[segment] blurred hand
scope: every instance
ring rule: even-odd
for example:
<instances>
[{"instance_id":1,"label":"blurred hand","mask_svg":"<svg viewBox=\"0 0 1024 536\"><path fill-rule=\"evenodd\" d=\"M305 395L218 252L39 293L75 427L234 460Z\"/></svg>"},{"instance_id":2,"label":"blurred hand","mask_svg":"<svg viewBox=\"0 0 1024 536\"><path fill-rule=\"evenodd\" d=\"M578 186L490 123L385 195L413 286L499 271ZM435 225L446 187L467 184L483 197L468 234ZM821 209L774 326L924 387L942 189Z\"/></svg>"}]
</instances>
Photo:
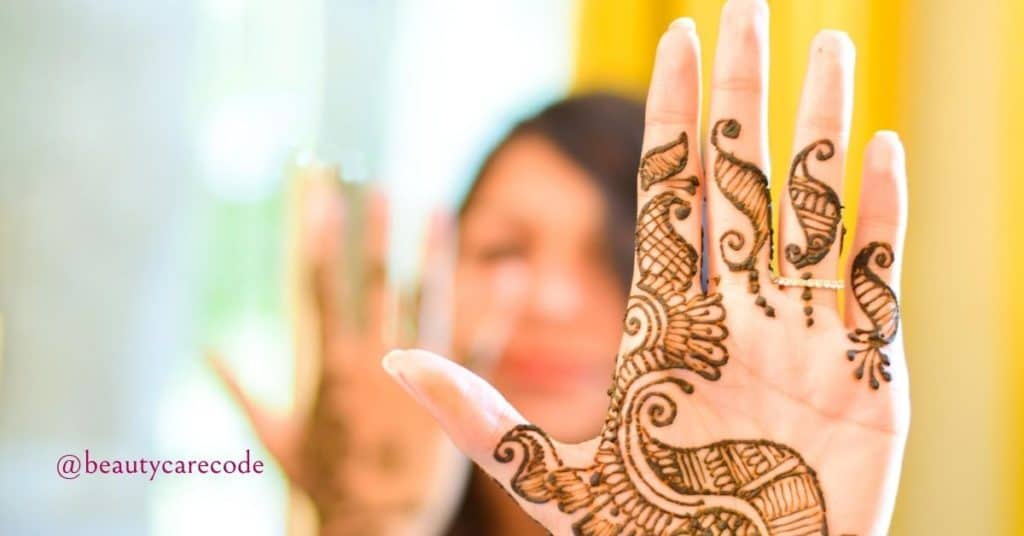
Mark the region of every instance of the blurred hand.
<instances>
[{"instance_id":1,"label":"blurred hand","mask_svg":"<svg viewBox=\"0 0 1024 536\"><path fill-rule=\"evenodd\" d=\"M320 517L322 535L435 534L449 521L463 488L467 465L429 416L383 373L376 360L384 351L403 341L392 335L406 326L396 324L396 301L388 290L386 270L387 207L383 197L372 192L366 204L346 203L336 183L322 180L303 185L299 204L302 215L300 281L308 282L299 289L312 304L314 341L298 341L297 348L311 348L320 370L311 409L285 418L272 415L249 398L219 358L213 361L218 373L245 410L262 442L292 483L310 497ZM428 244L418 341L405 341L447 351L451 305L449 227L438 217L432 222Z\"/></svg>"},{"instance_id":2,"label":"blurred hand","mask_svg":"<svg viewBox=\"0 0 1024 536\"><path fill-rule=\"evenodd\" d=\"M677 20L660 40L648 101L644 159L641 164L634 278L603 432L582 444L563 444L528 423L488 384L455 364L424 351L394 352L382 364L440 421L457 445L503 486L530 515L555 534L860 534L884 534L891 516L909 420L908 378L898 327L896 292L906 213L904 155L897 136L879 132L867 147L859 216L850 264L844 268L846 314L838 312L835 280L840 276L842 181L850 124L854 49L846 34L827 30L815 37L797 121L795 154L782 205L779 247L775 249L766 167L767 7L763 0L730 0L724 8L713 75L709 152L704 170L697 155L700 102L699 42L692 21ZM700 282L702 232L707 234L708 283ZM779 250L780 280L770 272L773 249Z\"/></svg>"}]
</instances>

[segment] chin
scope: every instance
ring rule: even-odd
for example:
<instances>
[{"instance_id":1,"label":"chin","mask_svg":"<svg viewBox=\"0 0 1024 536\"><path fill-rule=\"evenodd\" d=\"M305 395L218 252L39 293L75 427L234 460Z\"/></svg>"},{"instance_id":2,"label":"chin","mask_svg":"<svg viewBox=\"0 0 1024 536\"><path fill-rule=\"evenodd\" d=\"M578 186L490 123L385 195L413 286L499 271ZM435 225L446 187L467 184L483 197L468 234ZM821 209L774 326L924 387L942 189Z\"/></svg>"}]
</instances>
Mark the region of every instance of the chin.
<instances>
[{"instance_id":1,"label":"chin","mask_svg":"<svg viewBox=\"0 0 1024 536\"><path fill-rule=\"evenodd\" d=\"M542 428L555 439L564 442L579 442L591 439L599 434L607 412L608 401L604 391L605 387L588 385L558 393L544 392L526 389L511 389L503 392L511 404L530 422Z\"/></svg>"}]
</instances>

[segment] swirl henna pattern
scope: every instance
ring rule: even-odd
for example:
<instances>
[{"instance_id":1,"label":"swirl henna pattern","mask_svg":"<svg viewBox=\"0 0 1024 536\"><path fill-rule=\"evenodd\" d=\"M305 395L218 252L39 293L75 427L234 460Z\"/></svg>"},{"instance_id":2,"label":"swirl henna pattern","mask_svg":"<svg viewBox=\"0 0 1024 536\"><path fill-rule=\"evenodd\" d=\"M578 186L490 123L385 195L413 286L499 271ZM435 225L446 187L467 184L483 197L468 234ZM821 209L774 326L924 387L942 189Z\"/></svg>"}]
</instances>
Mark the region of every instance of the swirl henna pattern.
<instances>
[{"instance_id":1,"label":"swirl henna pattern","mask_svg":"<svg viewBox=\"0 0 1024 536\"><path fill-rule=\"evenodd\" d=\"M818 161L827 161L835 155L834 144L829 140L823 139L811 143L796 155L791 166L788 187L788 192L794 212L806 238L803 250L798 244L792 243L785 247L785 259L797 268L804 268L817 264L826 256L836 239L837 231L840 225L842 206L839 196L829 185L813 176L808 167L808 160L812 152ZM805 288L801 296L804 303L804 311L807 327L814 325L811 288ZM813 274L806 270L800 276L805 279L810 279Z\"/></svg>"},{"instance_id":2,"label":"swirl henna pattern","mask_svg":"<svg viewBox=\"0 0 1024 536\"><path fill-rule=\"evenodd\" d=\"M509 488L524 500L540 504L554 501L562 513L575 516L572 526L575 535L792 535L827 534L824 499L814 471L790 447L764 440L728 440L695 447L681 447L665 442L657 431L674 425L678 409L674 397L694 393L694 385L682 376L691 373L710 381L717 380L729 356L723 343L728 335L721 295L691 291L699 272L699 254L673 227L673 220L685 220L690 214L690 203L669 190L653 196L643 207L638 218L636 254L637 282L626 309L624 350L618 358L610 396L610 406L593 463L583 467L566 466L550 438L536 426L522 424L505 433L492 454L497 462L518 464Z\"/></svg>"},{"instance_id":3,"label":"swirl henna pattern","mask_svg":"<svg viewBox=\"0 0 1024 536\"><path fill-rule=\"evenodd\" d=\"M857 328L847 336L851 341L863 345L861 349L852 349L847 352L847 359L857 364L853 376L859 381L867 374L870 387L877 390L880 386L879 378L887 382L891 381L891 375L887 369L890 363L888 356L880 350L892 342L897 333L899 321L899 307L895 293L870 266L871 262L883 269L890 267L894 260L894 251L889 243L871 242L858 253L852 265L852 288L854 297L858 305L873 325L870 329Z\"/></svg>"},{"instance_id":4,"label":"swirl henna pattern","mask_svg":"<svg viewBox=\"0 0 1024 536\"><path fill-rule=\"evenodd\" d=\"M738 139L742 126L734 119L722 119L715 124L711 132L711 143L717 151L714 167L715 180L726 199L749 220L753 234L749 251L743 258L731 258L727 251L742 252L749 238L736 229L727 230L720 238L720 250L725 264L734 272L745 271L749 274L748 292L757 295L756 304L764 309L765 315L775 317L775 310L760 293L759 273L756 267L756 258L762 248L767 244L769 248L769 260L774 256L770 239L772 235L771 202L768 180L763 171L752 163L742 160L719 144L719 134L730 139Z\"/></svg>"}]
</instances>

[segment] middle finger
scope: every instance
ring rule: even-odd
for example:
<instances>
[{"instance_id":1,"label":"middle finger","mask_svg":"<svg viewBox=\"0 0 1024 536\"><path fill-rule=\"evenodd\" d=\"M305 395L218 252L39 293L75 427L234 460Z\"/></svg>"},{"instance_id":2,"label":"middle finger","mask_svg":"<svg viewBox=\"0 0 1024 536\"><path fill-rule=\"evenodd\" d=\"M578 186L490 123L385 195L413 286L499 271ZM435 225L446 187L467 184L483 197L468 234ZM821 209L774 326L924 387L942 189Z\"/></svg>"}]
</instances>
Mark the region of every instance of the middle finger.
<instances>
[{"instance_id":1,"label":"middle finger","mask_svg":"<svg viewBox=\"0 0 1024 536\"><path fill-rule=\"evenodd\" d=\"M708 246L710 274L713 280L720 278L723 285L743 285L753 296L752 300L771 318L776 314L774 308L761 291L770 285L769 265L772 254L772 232L770 198L767 175L768 157L766 126L766 100L768 65L768 9L764 0L729 0L723 8L713 76L710 118L710 146L707 161L707 202L709 241Z\"/></svg>"}]
</instances>

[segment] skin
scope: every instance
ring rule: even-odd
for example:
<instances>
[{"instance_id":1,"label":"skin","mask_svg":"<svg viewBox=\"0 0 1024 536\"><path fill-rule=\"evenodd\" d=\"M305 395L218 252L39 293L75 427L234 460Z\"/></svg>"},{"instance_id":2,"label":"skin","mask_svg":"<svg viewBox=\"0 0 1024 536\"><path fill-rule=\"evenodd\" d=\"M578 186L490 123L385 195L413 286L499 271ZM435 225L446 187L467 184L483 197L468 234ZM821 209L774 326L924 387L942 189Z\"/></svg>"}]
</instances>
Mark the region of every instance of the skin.
<instances>
[{"instance_id":1,"label":"skin","mask_svg":"<svg viewBox=\"0 0 1024 536\"><path fill-rule=\"evenodd\" d=\"M314 395L308 407L286 416L275 415L251 399L222 360L215 356L210 363L244 410L263 445L280 466L290 484L308 496L318 516L320 533L329 536L390 534L411 535L438 533L448 522L448 514L459 502L467 466L429 417L377 365L376 356L399 343L422 345L446 352L452 307L450 269L450 226L437 216L431 224L425 272L434 276L424 282L421 299L424 314L417 339L397 342L392 334L396 313L385 270L388 205L380 194L371 193L366 204L366 225L355 226L345 214L352 206L343 195L335 178L300 178L298 212L302 218L297 227L298 255L296 348L309 353L317 372ZM363 279L345 270L351 259L365 267Z\"/></svg>"},{"instance_id":2,"label":"skin","mask_svg":"<svg viewBox=\"0 0 1024 536\"><path fill-rule=\"evenodd\" d=\"M554 436L567 441L579 441L597 434L607 407L606 383L612 372L623 310L623 292L603 247L606 213L603 198L584 171L542 137L526 134L510 141L494 158L461 220L457 267L455 341L457 355L480 355L490 348L479 349L479 333L499 334L488 338L488 345L501 345L494 355L476 359L475 370L484 370L497 388L531 421L539 423ZM484 477L471 492L476 494L493 521L492 534L544 534L543 529L530 519L500 487ZM488 324L488 311L502 311L499 329ZM564 407L573 407L573 412L560 411Z\"/></svg>"},{"instance_id":3,"label":"skin","mask_svg":"<svg viewBox=\"0 0 1024 536\"><path fill-rule=\"evenodd\" d=\"M453 289L448 245L451 225L438 215L432 222L424 270L427 276L420 304L420 339L408 345L430 344L439 352L447 351L445 332L453 331L452 352L490 376L524 412L568 442L589 437L599 430L606 407L605 384L612 371L624 295L601 242L606 223L604 200L585 172L542 137L523 135L509 142L495 157L460 223ZM226 365L215 357L213 366L247 414L261 440L293 485L310 497L319 516L322 534L437 534L454 508L465 473L444 443L442 430L376 364L374 358L394 345L386 325L395 313L383 269L387 230L387 205L379 194L370 196L361 252L346 242L348 202L332 181L314 180L300 184L300 286L295 290L309 306L309 321L298 321L299 335L298 348L311 348L321 371L311 410L286 417L275 416L250 399ZM544 533L497 485L486 479L474 490L503 533L540 534ZM352 310L354 288L345 269L345 254L355 254L369 269L365 313ZM339 445L318 462L311 453L324 443ZM571 416L556 410L568 400L578 411Z\"/></svg>"},{"instance_id":4,"label":"skin","mask_svg":"<svg viewBox=\"0 0 1024 536\"><path fill-rule=\"evenodd\" d=\"M719 441L749 440L778 442L797 452L814 473L826 510L827 527L830 534L885 534L890 521L909 422L909 387L902 341L898 334L884 345L891 379L873 390L864 379L856 379L846 353L853 345L847 334L871 325L848 285L845 312L838 311L836 290L816 289L813 294L815 324L807 326L801 288L780 288L770 282L769 246L759 250L752 264L759 275L759 292L774 308L771 316L753 301L748 271L731 271L717 246L704 252L714 284L707 290L697 284L687 289L687 299L698 299L705 291L720 294L728 336L723 342L729 358L717 379L700 378L682 369L652 371L657 378L678 377L696 385L693 394L676 393L672 401L677 411L669 424L659 431L660 438L678 449L693 449ZM569 534L585 512L565 513L554 500L529 501L510 487L519 465L496 459L496 449L505 434L529 422L494 387L450 361L429 352L407 351L387 355L382 365L439 421L457 445L512 494L529 515L554 534ZM739 136L720 143L739 158L763 170L767 167L766 105L768 8L763 0L731 0L724 6L712 82L710 123L731 118L743 126ZM840 32L824 31L812 42L807 79L796 123L795 154L817 139L831 139L837 153L829 160L815 163L816 177L841 193L841 171L846 155L852 97L853 44ZM698 141L700 100L699 43L693 22L683 19L671 25L659 44L647 105L646 151L678 137L681 131ZM896 134L884 131L873 138L866 148L861 207L852 243L855 252L874 242L891 244L896 261L876 271L881 281L897 292L906 218L904 152ZM750 236L752 223L724 196L713 173L718 149L711 146L703 162L693 153L682 175L699 177L701 186L693 195L667 181L640 193L640 207L658 193L677 189L679 197L697 201L689 215L675 226L677 234L691 244L700 244L703 218L709 243L716 246L732 228ZM838 240L817 264L799 269L781 262L782 275L797 277L808 269L816 279L850 279L850 265L840 268ZM595 459L598 439L579 443L551 442L565 468L585 467ZM789 203L782 201L778 244L800 243L803 234ZM653 481L650 470L642 468L627 476L637 490ZM619 363L635 344L624 335ZM565 404L563 412L571 414L577 409Z\"/></svg>"},{"instance_id":5,"label":"skin","mask_svg":"<svg viewBox=\"0 0 1024 536\"><path fill-rule=\"evenodd\" d=\"M608 402L603 392L611 375L625 296L607 258L602 238L605 227L605 206L600 193L583 170L541 137L525 135L511 141L495 157L462 219L457 269L455 341L461 355L473 354L473 335L485 331L483 312L501 306L493 302L503 298L511 302L502 346L489 367L492 382L530 419L565 441L580 441L598 432ZM578 410L571 415L555 410L565 403ZM516 286L503 293L501 279Z\"/></svg>"}]
</instances>

